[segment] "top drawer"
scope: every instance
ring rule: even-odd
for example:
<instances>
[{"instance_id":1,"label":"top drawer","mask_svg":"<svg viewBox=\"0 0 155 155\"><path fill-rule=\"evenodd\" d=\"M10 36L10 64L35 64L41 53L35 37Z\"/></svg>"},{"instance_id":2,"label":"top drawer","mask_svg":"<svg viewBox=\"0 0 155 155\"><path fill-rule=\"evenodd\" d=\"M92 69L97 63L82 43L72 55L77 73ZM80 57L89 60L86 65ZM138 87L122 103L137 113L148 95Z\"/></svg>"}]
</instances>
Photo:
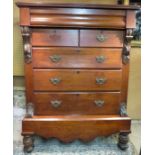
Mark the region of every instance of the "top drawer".
<instances>
[{"instance_id":1,"label":"top drawer","mask_svg":"<svg viewBox=\"0 0 155 155\"><path fill-rule=\"evenodd\" d=\"M125 28L125 21L126 15L124 10L118 10L96 9L76 8L49 8L47 7L46 9L42 8L31 8L30 11L30 25L33 26L40 26L67 27L80 27L80 28L84 27L88 27L92 28L92 27L96 28L100 27L101 28Z\"/></svg>"},{"instance_id":2,"label":"top drawer","mask_svg":"<svg viewBox=\"0 0 155 155\"><path fill-rule=\"evenodd\" d=\"M32 36L32 46L78 46L79 39L78 36L78 30L74 30L70 29L71 30L61 29L33 29Z\"/></svg>"}]
</instances>

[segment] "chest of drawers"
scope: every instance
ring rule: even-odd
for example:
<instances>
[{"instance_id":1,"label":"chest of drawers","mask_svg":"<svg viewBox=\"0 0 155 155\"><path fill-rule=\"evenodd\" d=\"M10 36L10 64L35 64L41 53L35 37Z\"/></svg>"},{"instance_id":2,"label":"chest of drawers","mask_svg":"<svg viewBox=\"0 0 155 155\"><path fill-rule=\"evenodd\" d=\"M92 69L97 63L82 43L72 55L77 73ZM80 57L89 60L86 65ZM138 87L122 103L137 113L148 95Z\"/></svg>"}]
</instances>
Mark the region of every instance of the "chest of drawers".
<instances>
[{"instance_id":1,"label":"chest of drawers","mask_svg":"<svg viewBox=\"0 0 155 155\"><path fill-rule=\"evenodd\" d=\"M35 2L28 1L26 2L16 2L20 9L20 24L22 32L24 48L26 97L26 115L22 122L22 134L24 137L23 141L24 147L24 151L29 152L33 151L33 135L38 135L47 138L57 138L64 142L69 142L78 139L85 141L91 140L98 136L107 136L115 133L119 133L118 146L124 150L128 147L128 134L132 131L130 130L131 120L127 114L126 109L129 66L130 44L135 26L135 10L139 8L135 6L107 5L78 3L69 3Z\"/></svg>"}]
</instances>

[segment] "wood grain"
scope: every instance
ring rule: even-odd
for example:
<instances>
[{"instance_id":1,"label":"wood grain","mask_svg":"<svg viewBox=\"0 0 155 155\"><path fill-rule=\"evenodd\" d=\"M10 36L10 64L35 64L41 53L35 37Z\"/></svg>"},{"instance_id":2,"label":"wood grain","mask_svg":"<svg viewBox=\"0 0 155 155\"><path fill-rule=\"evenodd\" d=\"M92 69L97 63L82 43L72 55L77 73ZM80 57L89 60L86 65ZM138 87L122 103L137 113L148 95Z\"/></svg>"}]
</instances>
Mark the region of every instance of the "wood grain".
<instances>
[{"instance_id":1,"label":"wood grain","mask_svg":"<svg viewBox=\"0 0 155 155\"><path fill-rule=\"evenodd\" d=\"M20 25L23 26L29 26L30 24L30 9L26 7L22 7L24 8L20 8Z\"/></svg>"},{"instance_id":2,"label":"wood grain","mask_svg":"<svg viewBox=\"0 0 155 155\"><path fill-rule=\"evenodd\" d=\"M128 79L129 69L129 64L122 64L122 56L129 57L129 46L125 46L132 38L131 34L136 23L135 18L135 10L140 8L138 6L110 5L103 5L101 1L94 0L91 4L89 0L81 1L58 1L54 0L36 1L24 1L15 3L20 7L20 25L25 25L31 28L32 35L31 40L29 37L30 44L24 44L25 50L32 46L32 60L25 64L26 84L26 94L27 102L33 102L35 115L30 118L23 118L22 133L24 137L24 147L27 151L32 150L32 142L31 135L38 135L46 138L55 137L65 142L69 142L78 139L85 141L91 140L99 136L107 136L111 134L120 132L119 145L121 149L126 149L128 140L126 136L130 133L131 123L131 119L125 115L119 116L120 106L127 103L121 104L121 102L126 102L127 98ZM100 58L98 63L96 59L99 55ZM123 46L127 49L123 50ZM30 141L31 145L27 145Z\"/></svg>"},{"instance_id":3,"label":"wood grain","mask_svg":"<svg viewBox=\"0 0 155 155\"><path fill-rule=\"evenodd\" d=\"M123 31L116 31L100 30L80 30L80 46L83 47L123 47L123 39L124 35ZM99 35L104 36L106 40L102 41L97 40L97 36Z\"/></svg>"},{"instance_id":4,"label":"wood grain","mask_svg":"<svg viewBox=\"0 0 155 155\"><path fill-rule=\"evenodd\" d=\"M32 45L35 46L78 46L78 31L76 30L67 30L51 29L34 29L32 33Z\"/></svg>"},{"instance_id":5,"label":"wood grain","mask_svg":"<svg viewBox=\"0 0 155 155\"><path fill-rule=\"evenodd\" d=\"M57 93L53 92L55 93L34 93L34 96L33 101L35 104L35 115L76 115L88 114L92 115L99 114L110 115L115 114L119 114L120 94L120 92L91 92L93 93L88 92L84 93L85 92L74 92L76 93L71 92L65 93L67 92ZM53 107L51 103L53 101L60 101L61 103L62 104L58 107ZM100 101L98 100L104 101L103 106L97 106L95 103L95 101Z\"/></svg>"},{"instance_id":6,"label":"wood grain","mask_svg":"<svg viewBox=\"0 0 155 155\"><path fill-rule=\"evenodd\" d=\"M44 48L46 47L40 48L41 47L37 48L33 47L33 67L36 68L82 68L115 68L120 69L122 66L122 58L121 60L122 49L116 48L111 49L111 48L65 48L56 48L50 47ZM57 62L53 61L52 62L51 57L57 56L61 59ZM98 62L96 58L103 57L103 62Z\"/></svg>"},{"instance_id":7,"label":"wood grain","mask_svg":"<svg viewBox=\"0 0 155 155\"><path fill-rule=\"evenodd\" d=\"M80 70L82 69L77 70L69 69L71 70L63 69L56 70L44 69L35 69L33 72L33 78L34 90L41 91L93 91L112 90L120 90L121 88L122 73L121 70ZM96 78L101 78L106 79L106 82L103 84L97 84L96 82ZM49 80L53 78L57 78L61 79L60 83L59 83L55 85Z\"/></svg>"},{"instance_id":8,"label":"wood grain","mask_svg":"<svg viewBox=\"0 0 155 155\"><path fill-rule=\"evenodd\" d=\"M121 10L109 11L111 10L105 10L93 9L95 10L90 9L72 8L63 8L65 9L59 8L55 9L47 8L45 9L31 9L31 25L34 26L50 26L55 27L53 26L64 27L96 27L107 28L111 27L121 28L125 28L125 11Z\"/></svg>"},{"instance_id":9,"label":"wood grain","mask_svg":"<svg viewBox=\"0 0 155 155\"><path fill-rule=\"evenodd\" d=\"M132 29L136 28L136 11L128 11L130 10L126 11L126 28L132 28Z\"/></svg>"},{"instance_id":10,"label":"wood grain","mask_svg":"<svg viewBox=\"0 0 155 155\"><path fill-rule=\"evenodd\" d=\"M42 117L44 116L35 116L32 118L26 118L23 120L22 129L22 135L30 134L34 135L33 134L41 136L47 138L53 137L58 139L64 142L70 142L76 139L79 139L85 141L89 141L93 139L98 136L107 136L111 134L117 133L122 131L126 132L130 132L131 119L127 117L123 118L122 118L117 115L108 115L110 116L98 115L93 116L91 115L85 115L83 116L55 116L57 117L52 116L52 117L48 116Z\"/></svg>"},{"instance_id":11,"label":"wood grain","mask_svg":"<svg viewBox=\"0 0 155 155\"><path fill-rule=\"evenodd\" d=\"M30 7L57 7L76 8L80 7L81 8L98 8L103 9L124 10L136 10L140 8L140 6L134 5L111 5L113 4L108 5L109 3L108 1L108 3L104 1L98 0L91 0L91 4L90 1L90 0L59 0L60 1L54 0L38 0L40 1L32 0L24 0L16 2L17 6L21 7L25 6Z\"/></svg>"}]
</instances>

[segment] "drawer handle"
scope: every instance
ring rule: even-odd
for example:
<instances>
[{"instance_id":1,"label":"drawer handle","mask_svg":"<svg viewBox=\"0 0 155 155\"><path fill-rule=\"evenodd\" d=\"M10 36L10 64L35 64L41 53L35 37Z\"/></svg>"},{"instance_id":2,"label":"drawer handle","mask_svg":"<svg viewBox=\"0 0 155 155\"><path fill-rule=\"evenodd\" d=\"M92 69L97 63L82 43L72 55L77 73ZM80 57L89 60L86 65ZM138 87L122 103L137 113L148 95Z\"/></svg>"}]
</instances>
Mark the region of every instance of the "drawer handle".
<instances>
[{"instance_id":1,"label":"drawer handle","mask_svg":"<svg viewBox=\"0 0 155 155\"><path fill-rule=\"evenodd\" d=\"M100 85L104 84L107 80L106 78L96 78L96 83Z\"/></svg>"},{"instance_id":2,"label":"drawer handle","mask_svg":"<svg viewBox=\"0 0 155 155\"><path fill-rule=\"evenodd\" d=\"M57 100L53 100L55 101L51 101L51 105L55 108L61 107L60 106L62 102Z\"/></svg>"},{"instance_id":3,"label":"drawer handle","mask_svg":"<svg viewBox=\"0 0 155 155\"><path fill-rule=\"evenodd\" d=\"M105 59L105 57L103 56L98 56L97 55L96 60L98 63L102 63Z\"/></svg>"},{"instance_id":4,"label":"drawer handle","mask_svg":"<svg viewBox=\"0 0 155 155\"><path fill-rule=\"evenodd\" d=\"M96 106L101 107L104 105L104 100L96 100L94 101L96 105Z\"/></svg>"},{"instance_id":5,"label":"drawer handle","mask_svg":"<svg viewBox=\"0 0 155 155\"><path fill-rule=\"evenodd\" d=\"M49 56L49 58L50 58L52 62L56 63L60 61L61 60L61 56L57 55L52 55L54 56Z\"/></svg>"},{"instance_id":6,"label":"drawer handle","mask_svg":"<svg viewBox=\"0 0 155 155\"><path fill-rule=\"evenodd\" d=\"M102 34L98 34L96 37L97 40L101 42L103 42L108 38Z\"/></svg>"},{"instance_id":7,"label":"drawer handle","mask_svg":"<svg viewBox=\"0 0 155 155\"><path fill-rule=\"evenodd\" d=\"M52 83L55 85L60 83L61 81L61 79L59 78L51 78L50 81Z\"/></svg>"}]
</instances>

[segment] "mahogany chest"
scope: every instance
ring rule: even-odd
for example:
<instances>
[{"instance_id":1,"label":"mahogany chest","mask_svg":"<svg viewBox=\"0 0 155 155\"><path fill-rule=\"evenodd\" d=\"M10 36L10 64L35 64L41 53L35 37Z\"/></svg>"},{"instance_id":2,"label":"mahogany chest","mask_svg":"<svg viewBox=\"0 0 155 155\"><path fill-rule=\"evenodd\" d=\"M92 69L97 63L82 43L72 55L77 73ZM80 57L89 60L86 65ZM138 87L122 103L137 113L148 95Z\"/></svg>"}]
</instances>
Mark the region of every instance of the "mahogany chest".
<instances>
[{"instance_id":1,"label":"mahogany chest","mask_svg":"<svg viewBox=\"0 0 155 155\"><path fill-rule=\"evenodd\" d=\"M26 105L26 115L22 122L22 130L24 151L31 152L34 146L33 135L38 135L47 138L57 138L64 142L69 142L78 139L85 141L91 140L98 136L107 136L115 133L119 133L118 146L124 150L128 148L128 135L131 131L131 120L128 116L126 111L129 67L130 49L130 43L132 39L136 22L135 17L135 11L139 8L136 6L110 5L75 3L56 3L39 1L35 2L28 1L26 2L16 2L20 10L20 23L23 39L25 67Z\"/></svg>"}]
</instances>

